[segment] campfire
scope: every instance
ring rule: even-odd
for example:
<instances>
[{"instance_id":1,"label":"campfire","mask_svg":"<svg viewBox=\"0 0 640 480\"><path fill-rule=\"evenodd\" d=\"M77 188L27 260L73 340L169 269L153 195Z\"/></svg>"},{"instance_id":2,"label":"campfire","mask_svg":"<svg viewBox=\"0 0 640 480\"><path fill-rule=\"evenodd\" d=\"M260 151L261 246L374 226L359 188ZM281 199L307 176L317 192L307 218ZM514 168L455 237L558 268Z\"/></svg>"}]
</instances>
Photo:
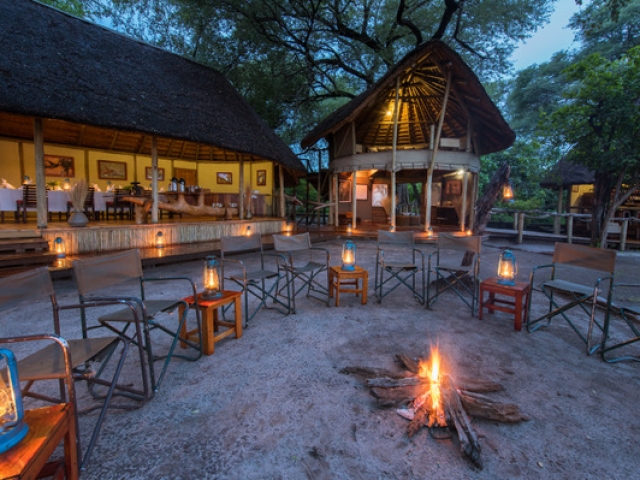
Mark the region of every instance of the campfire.
<instances>
[{"instance_id":1,"label":"campfire","mask_svg":"<svg viewBox=\"0 0 640 480\"><path fill-rule=\"evenodd\" d=\"M482 468L481 449L478 437L473 427L470 417L513 423L528 420L521 412L517 405L497 402L484 394L503 390L503 386L495 382L479 380L454 382L451 376L443 367L443 361L437 348L433 348L428 359L414 359L405 355L396 355L397 360L404 369L400 373L383 369L364 367L345 367L341 373L358 375L364 378L372 393L382 408L394 407L399 415L409 420L407 435L412 438L424 427L428 428L432 437L438 440L452 438L454 431L458 439L462 453L477 467Z\"/></svg>"}]
</instances>

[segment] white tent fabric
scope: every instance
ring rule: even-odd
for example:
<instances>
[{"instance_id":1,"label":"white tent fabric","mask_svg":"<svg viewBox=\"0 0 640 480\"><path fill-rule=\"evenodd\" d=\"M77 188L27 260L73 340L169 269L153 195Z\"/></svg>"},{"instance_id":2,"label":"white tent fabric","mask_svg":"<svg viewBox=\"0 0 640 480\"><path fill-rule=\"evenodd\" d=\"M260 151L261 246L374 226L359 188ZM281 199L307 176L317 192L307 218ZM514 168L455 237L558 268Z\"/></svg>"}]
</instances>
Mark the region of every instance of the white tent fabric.
<instances>
[{"instance_id":1,"label":"white tent fabric","mask_svg":"<svg viewBox=\"0 0 640 480\"><path fill-rule=\"evenodd\" d=\"M384 170L391 171L392 165L392 150L380 152L372 152L346 156L332 160L330 166L330 170L335 173L340 172L350 172L364 170ZM461 169L476 173L480 171L480 158L475 154L466 152L439 150L436 159L434 170L440 170L453 171ZM433 150L424 149L422 150L397 150L396 155L396 171L426 169L430 166Z\"/></svg>"}]
</instances>

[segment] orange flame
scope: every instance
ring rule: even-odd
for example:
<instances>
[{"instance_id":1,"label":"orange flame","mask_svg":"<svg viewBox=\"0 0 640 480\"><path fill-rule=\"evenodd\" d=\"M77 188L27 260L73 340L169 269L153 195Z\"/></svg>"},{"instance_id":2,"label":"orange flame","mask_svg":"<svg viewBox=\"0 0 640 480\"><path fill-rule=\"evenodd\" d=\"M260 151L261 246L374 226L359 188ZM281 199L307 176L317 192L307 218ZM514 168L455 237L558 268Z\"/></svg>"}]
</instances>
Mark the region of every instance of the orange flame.
<instances>
[{"instance_id":1,"label":"orange flame","mask_svg":"<svg viewBox=\"0 0 640 480\"><path fill-rule=\"evenodd\" d=\"M446 426L443 403L440 387L441 369L441 361L438 349L433 347L431 354L431 358L430 362L420 362L418 376L429 380L429 390L422 395L416 398L414 402L414 408L418 408L428 401L429 419L428 426L438 426L442 427Z\"/></svg>"}]
</instances>

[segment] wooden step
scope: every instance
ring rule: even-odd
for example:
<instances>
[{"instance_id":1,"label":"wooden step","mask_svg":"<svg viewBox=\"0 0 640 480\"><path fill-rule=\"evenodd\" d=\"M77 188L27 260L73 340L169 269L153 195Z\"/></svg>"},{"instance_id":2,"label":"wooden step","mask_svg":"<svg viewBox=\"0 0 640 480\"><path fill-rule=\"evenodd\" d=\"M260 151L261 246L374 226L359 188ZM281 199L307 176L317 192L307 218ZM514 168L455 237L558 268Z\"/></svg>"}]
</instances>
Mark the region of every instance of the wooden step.
<instances>
[{"instance_id":1,"label":"wooden step","mask_svg":"<svg viewBox=\"0 0 640 480\"><path fill-rule=\"evenodd\" d=\"M49 251L49 246L47 241L41 237L36 237L34 238L22 238L0 239L0 252L7 252L11 251L19 253L19 252L34 251Z\"/></svg>"},{"instance_id":2,"label":"wooden step","mask_svg":"<svg viewBox=\"0 0 640 480\"><path fill-rule=\"evenodd\" d=\"M0 268L11 267L45 265L51 265L56 259L56 255L53 253L46 253L28 254L8 254L0 255Z\"/></svg>"}]
</instances>

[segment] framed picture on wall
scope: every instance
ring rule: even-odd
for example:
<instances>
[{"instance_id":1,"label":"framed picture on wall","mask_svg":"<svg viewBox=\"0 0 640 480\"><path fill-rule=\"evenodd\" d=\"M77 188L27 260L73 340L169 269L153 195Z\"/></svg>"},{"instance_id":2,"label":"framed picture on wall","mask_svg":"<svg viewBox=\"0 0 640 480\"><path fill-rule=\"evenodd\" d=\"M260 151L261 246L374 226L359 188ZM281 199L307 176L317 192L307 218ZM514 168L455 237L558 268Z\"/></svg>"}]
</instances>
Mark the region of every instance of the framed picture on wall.
<instances>
[{"instance_id":1,"label":"framed picture on wall","mask_svg":"<svg viewBox=\"0 0 640 480\"><path fill-rule=\"evenodd\" d=\"M368 198L368 185L364 184L358 184L360 185L356 185L356 200L366 201Z\"/></svg>"},{"instance_id":2,"label":"framed picture on wall","mask_svg":"<svg viewBox=\"0 0 640 480\"><path fill-rule=\"evenodd\" d=\"M351 202L351 181L342 180L344 181L339 181L338 194L338 199L340 203Z\"/></svg>"},{"instance_id":3,"label":"framed picture on wall","mask_svg":"<svg viewBox=\"0 0 640 480\"><path fill-rule=\"evenodd\" d=\"M75 171L74 158L69 156L49 155L44 154L45 176L69 178L71 177L75 177Z\"/></svg>"},{"instance_id":4,"label":"framed picture on wall","mask_svg":"<svg viewBox=\"0 0 640 480\"><path fill-rule=\"evenodd\" d=\"M152 180L152 174L153 170L152 167L145 167L145 179L148 180ZM163 168L158 168L158 181L164 181L165 179L165 169Z\"/></svg>"},{"instance_id":5,"label":"framed picture on wall","mask_svg":"<svg viewBox=\"0 0 640 480\"><path fill-rule=\"evenodd\" d=\"M389 196L390 186L386 184L372 184L372 207L384 207L388 202Z\"/></svg>"},{"instance_id":6,"label":"framed picture on wall","mask_svg":"<svg viewBox=\"0 0 640 480\"><path fill-rule=\"evenodd\" d=\"M258 187L259 186L266 186L267 182L266 177L266 170L257 170L256 175L256 179Z\"/></svg>"},{"instance_id":7,"label":"framed picture on wall","mask_svg":"<svg viewBox=\"0 0 640 480\"><path fill-rule=\"evenodd\" d=\"M98 160L98 176L100 179L117 180L127 180L127 165L125 162L121 162L108 160Z\"/></svg>"},{"instance_id":8,"label":"framed picture on wall","mask_svg":"<svg viewBox=\"0 0 640 480\"><path fill-rule=\"evenodd\" d=\"M216 176L217 180L217 184L232 184L232 173L230 172L217 172Z\"/></svg>"},{"instance_id":9,"label":"framed picture on wall","mask_svg":"<svg viewBox=\"0 0 640 480\"><path fill-rule=\"evenodd\" d=\"M445 183L445 194L450 195L460 195L462 191L462 181L460 180L450 180Z\"/></svg>"}]
</instances>

